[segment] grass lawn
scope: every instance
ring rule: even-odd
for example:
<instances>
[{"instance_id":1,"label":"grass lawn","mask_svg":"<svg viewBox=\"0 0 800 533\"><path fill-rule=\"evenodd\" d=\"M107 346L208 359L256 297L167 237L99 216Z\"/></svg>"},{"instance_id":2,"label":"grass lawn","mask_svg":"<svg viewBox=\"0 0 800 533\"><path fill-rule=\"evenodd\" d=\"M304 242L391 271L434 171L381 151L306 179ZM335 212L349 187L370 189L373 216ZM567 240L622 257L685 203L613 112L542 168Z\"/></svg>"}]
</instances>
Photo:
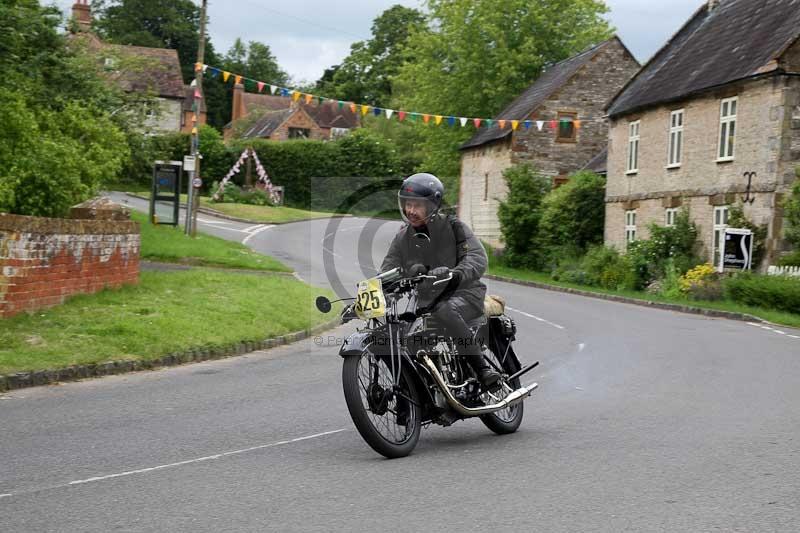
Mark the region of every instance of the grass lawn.
<instances>
[{"instance_id":1,"label":"grass lawn","mask_svg":"<svg viewBox=\"0 0 800 533\"><path fill-rule=\"evenodd\" d=\"M187 264L285 272L290 272L291 269L271 257L259 254L239 243L200 233L194 239L185 235L180 227L164 226L156 226L149 223L145 214L132 212L132 219L141 223L141 248L140 257L146 260Z\"/></svg>"},{"instance_id":2,"label":"grass lawn","mask_svg":"<svg viewBox=\"0 0 800 533\"><path fill-rule=\"evenodd\" d=\"M217 272L195 269L181 272L142 272L140 285L72 297L64 305L30 314L24 314L3 320L0 330L0 374L126 359L133 360L155 359L169 353L197 347L223 346L242 341L255 341L309 328L333 317L319 313L314 306L314 298L321 292L290 277L258 274Z\"/></svg>"},{"instance_id":3,"label":"grass lawn","mask_svg":"<svg viewBox=\"0 0 800 533\"><path fill-rule=\"evenodd\" d=\"M640 300L675 304L707 309L712 309L749 314L774 323L796 328L800 328L800 315L761 308L751 307L728 301L699 301L684 299L671 299L658 295L653 295L638 291L624 290L616 291L564 282L554 281L549 275L544 273L506 267L498 265L490 253L490 265L487 273L495 275L520 280L536 282L554 286L571 288L584 291L628 297Z\"/></svg>"}]
</instances>

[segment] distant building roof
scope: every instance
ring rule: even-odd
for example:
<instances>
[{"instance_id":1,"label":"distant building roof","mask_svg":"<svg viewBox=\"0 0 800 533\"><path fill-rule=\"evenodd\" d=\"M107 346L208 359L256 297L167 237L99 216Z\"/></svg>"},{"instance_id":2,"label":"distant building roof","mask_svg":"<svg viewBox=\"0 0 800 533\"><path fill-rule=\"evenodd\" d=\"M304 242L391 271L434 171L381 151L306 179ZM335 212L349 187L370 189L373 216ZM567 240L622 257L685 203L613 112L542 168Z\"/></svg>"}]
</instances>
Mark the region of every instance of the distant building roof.
<instances>
[{"instance_id":1,"label":"distant building roof","mask_svg":"<svg viewBox=\"0 0 800 533\"><path fill-rule=\"evenodd\" d=\"M266 113L260 118L249 128L243 133L242 138L262 138L267 137L279 126L291 117L299 109L295 108L289 108L281 110L275 111L270 111Z\"/></svg>"},{"instance_id":2,"label":"distant building roof","mask_svg":"<svg viewBox=\"0 0 800 533\"><path fill-rule=\"evenodd\" d=\"M338 103L333 101L326 101L319 105L314 103L306 105L304 102L302 106L305 110L321 128L329 128L333 127L350 129L359 126L359 120L357 114L352 112L349 106L343 106L339 108Z\"/></svg>"},{"instance_id":3,"label":"distant building roof","mask_svg":"<svg viewBox=\"0 0 800 533\"><path fill-rule=\"evenodd\" d=\"M588 170L594 172L598 174L607 174L607 157L608 153L607 149L604 149L591 159L581 170Z\"/></svg>"},{"instance_id":4,"label":"distant building roof","mask_svg":"<svg viewBox=\"0 0 800 533\"><path fill-rule=\"evenodd\" d=\"M800 37L800 0L722 0L714 7L704 3L675 35L662 47L614 99L606 110L610 116L622 115L664 102L678 100L702 91L761 74L779 72L778 58Z\"/></svg>"},{"instance_id":5,"label":"distant building roof","mask_svg":"<svg viewBox=\"0 0 800 533\"><path fill-rule=\"evenodd\" d=\"M123 56L134 57L142 59L142 70L127 71L118 75L117 80L125 91L142 92L151 90L160 97L185 99L185 89L177 50L124 45L108 44L103 43L102 48L112 50Z\"/></svg>"},{"instance_id":6,"label":"distant building roof","mask_svg":"<svg viewBox=\"0 0 800 533\"><path fill-rule=\"evenodd\" d=\"M615 36L610 39L599 44L591 47L572 57L555 64L543 72L534 83L530 86L495 117L496 119L519 120L524 120L545 101L548 97L565 84L600 51L613 40L620 40ZM503 138L511 134L511 128L500 128L496 123L491 126L479 129L475 135L459 148L463 149L473 147Z\"/></svg>"},{"instance_id":7,"label":"distant building roof","mask_svg":"<svg viewBox=\"0 0 800 533\"><path fill-rule=\"evenodd\" d=\"M337 101L326 101L320 104L314 101L308 105L304 102L294 103L291 98L274 95L250 93L245 92L242 96L244 109L242 117L252 113L265 113L256 124L268 124L279 115L272 115L276 111L284 111L292 109L301 108L322 128L354 128L359 126L359 116L351 110L349 106L339 107ZM224 127L228 128L233 126L233 121ZM254 136L263 137L262 133ZM251 132L253 128L249 128L247 132Z\"/></svg>"}]
</instances>

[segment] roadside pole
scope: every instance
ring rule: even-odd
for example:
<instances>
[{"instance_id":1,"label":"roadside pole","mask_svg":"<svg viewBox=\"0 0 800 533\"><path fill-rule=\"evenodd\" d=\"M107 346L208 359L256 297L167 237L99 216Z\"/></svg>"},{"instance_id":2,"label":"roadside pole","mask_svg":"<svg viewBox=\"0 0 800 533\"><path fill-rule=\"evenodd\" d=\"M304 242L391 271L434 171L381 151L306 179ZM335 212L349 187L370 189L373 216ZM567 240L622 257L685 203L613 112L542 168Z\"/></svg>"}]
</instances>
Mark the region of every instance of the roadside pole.
<instances>
[{"instance_id":1,"label":"roadside pole","mask_svg":"<svg viewBox=\"0 0 800 533\"><path fill-rule=\"evenodd\" d=\"M199 187L202 183L201 174L201 159L198 153L199 149L198 118L203 97L203 82L205 38L207 5L207 0L202 0L200 22L200 29L197 62L195 66L195 85L193 109L193 120L191 154L194 158L195 172L190 174L186 219L186 230L192 237L196 237L197 217L197 211L199 203Z\"/></svg>"}]
</instances>

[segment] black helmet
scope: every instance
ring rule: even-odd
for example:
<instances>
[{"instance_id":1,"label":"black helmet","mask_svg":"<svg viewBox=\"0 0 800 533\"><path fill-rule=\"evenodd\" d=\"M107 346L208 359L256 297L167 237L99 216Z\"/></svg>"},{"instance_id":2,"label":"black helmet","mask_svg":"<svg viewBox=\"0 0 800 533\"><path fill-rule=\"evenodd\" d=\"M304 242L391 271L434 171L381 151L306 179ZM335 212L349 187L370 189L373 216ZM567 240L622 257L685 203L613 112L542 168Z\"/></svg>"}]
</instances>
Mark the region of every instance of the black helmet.
<instances>
[{"instance_id":1,"label":"black helmet","mask_svg":"<svg viewBox=\"0 0 800 533\"><path fill-rule=\"evenodd\" d=\"M422 200L427 204L426 215L423 221L415 220L414 222L421 222L425 223L429 220L437 213L441 206L444 194L444 187L442 183L435 175L428 173L417 173L410 176L404 180L398 193L398 202L400 211L403 218L406 222L412 224L406 215L405 204L406 200Z\"/></svg>"}]
</instances>

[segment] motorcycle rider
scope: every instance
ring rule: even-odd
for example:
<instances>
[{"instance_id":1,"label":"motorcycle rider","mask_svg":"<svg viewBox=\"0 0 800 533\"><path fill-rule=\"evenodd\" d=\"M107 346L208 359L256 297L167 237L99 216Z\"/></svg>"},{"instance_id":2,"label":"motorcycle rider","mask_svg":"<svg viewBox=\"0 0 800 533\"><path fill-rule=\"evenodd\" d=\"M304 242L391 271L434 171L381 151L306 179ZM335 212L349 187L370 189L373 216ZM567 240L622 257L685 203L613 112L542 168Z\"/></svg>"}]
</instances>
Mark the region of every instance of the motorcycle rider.
<instances>
[{"instance_id":1,"label":"motorcycle rider","mask_svg":"<svg viewBox=\"0 0 800 533\"><path fill-rule=\"evenodd\" d=\"M482 354L481 343L475 339L468 325L468 321L478 318L484 313L484 301L486 286L480 280L486 269L488 261L484 248L468 226L454 216L440 213L445 187L435 175L427 173L417 173L405 179L398 193L398 202L401 215L406 223L396 235L382 264L381 271L385 271L398 267L407 272L415 265L424 265L428 270L428 274L444 280L451 272L453 277L445 289L446 293L436 304L431 314L453 338L458 354L467 360L485 389L490 389L496 386L501 376L487 364Z\"/></svg>"}]
</instances>

